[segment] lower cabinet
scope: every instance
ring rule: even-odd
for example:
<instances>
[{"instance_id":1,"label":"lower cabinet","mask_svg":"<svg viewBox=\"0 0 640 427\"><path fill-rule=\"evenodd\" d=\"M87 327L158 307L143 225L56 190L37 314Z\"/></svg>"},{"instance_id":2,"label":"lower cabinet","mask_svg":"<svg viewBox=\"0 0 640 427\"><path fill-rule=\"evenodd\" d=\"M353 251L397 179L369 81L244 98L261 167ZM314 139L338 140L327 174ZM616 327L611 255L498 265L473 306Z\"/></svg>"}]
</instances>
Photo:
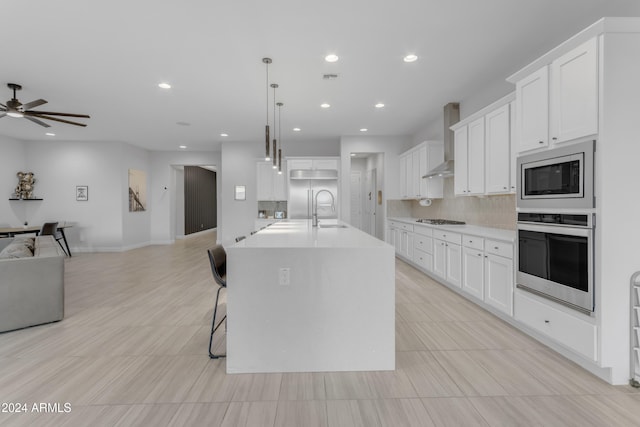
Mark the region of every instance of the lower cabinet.
<instances>
[{"instance_id":1,"label":"lower cabinet","mask_svg":"<svg viewBox=\"0 0 640 427\"><path fill-rule=\"evenodd\" d=\"M474 248L464 247L463 250L463 270L462 289L482 301L484 297L484 287L485 279L484 268L485 260L483 251Z\"/></svg>"},{"instance_id":2,"label":"lower cabinet","mask_svg":"<svg viewBox=\"0 0 640 427\"><path fill-rule=\"evenodd\" d=\"M513 282L514 268L512 259L487 253L484 265L485 290L484 301L488 304L511 316L513 313Z\"/></svg>"},{"instance_id":3,"label":"lower cabinet","mask_svg":"<svg viewBox=\"0 0 640 427\"><path fill-rule=\"evenodd\" d=\"M462 253L461 246L457 244L438 239L434 239L433 266L433 272L448 282L452 285L459 287L461 286L462 270Z\"/></svg>"},{"instance_id":4,"label":"lower cabinet","mask_svg":"<svg viewBox=\"0 0 640 427\"><path fill-rule=\"evenodd\" d=\"M520 291L515 294L515 319L570 349L593 361L597 361L597 327L588 316L577 314L573 315L554 307L549 303L544 303Z\"/></svg>"}]
</instances>

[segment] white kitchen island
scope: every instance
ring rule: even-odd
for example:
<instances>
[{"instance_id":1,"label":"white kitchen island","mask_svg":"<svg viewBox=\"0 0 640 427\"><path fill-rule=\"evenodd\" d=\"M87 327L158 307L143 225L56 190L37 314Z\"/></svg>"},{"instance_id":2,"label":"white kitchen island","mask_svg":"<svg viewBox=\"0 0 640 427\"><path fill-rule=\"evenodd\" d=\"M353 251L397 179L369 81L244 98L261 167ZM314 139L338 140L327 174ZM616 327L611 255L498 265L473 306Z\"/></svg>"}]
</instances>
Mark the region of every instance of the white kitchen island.
<instances>
[{"instance_id":1,"label":"white kitchen island","mask_svg":"<svg viewBox=\"0 0 640 427\"><path fill-rule=\"evenodd\" d=\"M238 243L227 248L227 373L352 371L395 370L395 256L393 247L351 226L338 227L341 223L326 221L318 228L312 227L310 220L283 220Z\"/></svg>"}]
</instances>

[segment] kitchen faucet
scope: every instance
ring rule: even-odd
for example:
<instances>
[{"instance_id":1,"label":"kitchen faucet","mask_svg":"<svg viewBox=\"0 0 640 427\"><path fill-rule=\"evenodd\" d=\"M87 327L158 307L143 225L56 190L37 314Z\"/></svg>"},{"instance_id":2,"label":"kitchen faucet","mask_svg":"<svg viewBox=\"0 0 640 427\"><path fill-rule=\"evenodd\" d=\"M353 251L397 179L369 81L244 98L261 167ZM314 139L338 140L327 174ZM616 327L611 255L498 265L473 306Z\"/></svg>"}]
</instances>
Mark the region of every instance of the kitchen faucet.
<instances>
[{"instance_id":1,"label":"kitchen faucet","mask_svg":"<svg viewBox=\"0 0 640 427\"><path fill-rule=\"evenodd\" d=\"M322 189L317 192L315 196L315 204L314 211L312 217L312 226L314 227L318 227L318 216L317 212L318 208L318 195L323 192L326 192L330 194L332 200L331 205L332 212L333 211L335 211L335 200L334 196L330 191L326 189Z\"/></svg>"}]
</instances>

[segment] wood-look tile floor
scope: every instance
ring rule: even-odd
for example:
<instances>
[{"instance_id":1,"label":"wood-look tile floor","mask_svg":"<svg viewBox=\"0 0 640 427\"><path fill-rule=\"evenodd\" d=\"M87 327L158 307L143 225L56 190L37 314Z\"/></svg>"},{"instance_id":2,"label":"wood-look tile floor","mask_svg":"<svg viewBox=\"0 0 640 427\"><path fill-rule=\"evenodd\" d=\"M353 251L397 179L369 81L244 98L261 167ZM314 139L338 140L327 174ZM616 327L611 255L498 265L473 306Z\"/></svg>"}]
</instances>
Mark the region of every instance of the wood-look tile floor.
<instances>
[{"instance_id":1,"label":"wood-look tile floor","mask_svg":"<svg viewBox=\"0 0 640 427\"><path fill-rule=\"evenodd\" d=\"M0 413L0 426L398 426L640 426L640 392L628 386L611 386L400 261L396 265L397 370L390 372L347 372L226 375L224 359L210 360L206 352L215 291L205 249L215 243L215 231L164 246L151 246L122 253L80 254L66 260L66 316L61 322L0 334L0 404L27 404L29 413ZM70 404L71 412L31 413L33 403ZM218 351L224 351L224 328L220 328Z\"/></svg>"}]
</instances>

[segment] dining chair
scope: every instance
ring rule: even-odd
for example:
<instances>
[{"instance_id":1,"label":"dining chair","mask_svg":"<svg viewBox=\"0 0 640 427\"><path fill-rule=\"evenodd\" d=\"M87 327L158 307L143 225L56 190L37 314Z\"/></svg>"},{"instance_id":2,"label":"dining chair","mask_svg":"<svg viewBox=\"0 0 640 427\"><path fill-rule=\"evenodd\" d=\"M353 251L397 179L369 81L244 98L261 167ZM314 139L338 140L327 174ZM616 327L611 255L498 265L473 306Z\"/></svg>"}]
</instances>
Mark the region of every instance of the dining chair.
<instances>
[{"instance_id":1,"label":"dining chair","mask_svg":"<svg viewBox=\"0 0 640 427\"><path fill-rule=\"evenodd\" d=\"M44 236L49 235L53 236L60 246L64 253L68 256L70 255L65 249L61 241L65 238L58 230L58 222L48 222L44 223L39 233L40 236Z\"/></svg>"},{"instance_id":2,"label":"dining chair","mask_svg":"<svg viewBox=\"0 0 640 427\"><path fill-rule=\"evenodd\" d=\"M226 357L226 354L215 355L212 350L214 333L225 320L227 316L226 313L220 322L216 325L216 320L219 298L221 290L226 287L226 252L223 247L223 246L219 244L207 250L208 255L213 276L215 282L218 286L213 314L212 324L209 345L209 357L212 359Z\"/></svg>"}]
</instances>

